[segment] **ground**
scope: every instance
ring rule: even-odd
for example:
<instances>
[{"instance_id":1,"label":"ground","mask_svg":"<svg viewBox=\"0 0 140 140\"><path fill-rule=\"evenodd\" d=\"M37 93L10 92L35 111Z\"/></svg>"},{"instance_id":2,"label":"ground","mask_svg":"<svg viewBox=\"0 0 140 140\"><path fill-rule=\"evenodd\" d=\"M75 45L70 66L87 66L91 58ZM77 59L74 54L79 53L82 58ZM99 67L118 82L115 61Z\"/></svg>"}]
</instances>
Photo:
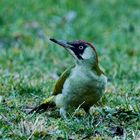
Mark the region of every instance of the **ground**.
<instances>
[{"instance_id":1,"label":"ground","mask_svg":"<svg viewBox=\"0 0 140 140\"><path fill-rule=\"evenodd\" d=\"M71 140L80 139L126 139L131 140L140 138L140 62L140 48L139 44L140 36L140 1L136 0L111 0L96 0L92 1L88 0L81 0L77 1L73 0L63 0L59 1L55 0L35 0L26 1L28 0L1 0L0 7L0 139L67 139ZM102 106L96 106L91 109L91 115L87 114L81 110L79 110L79 115L76 116L71 113L66 121L59 116L57 108L50 112L49 110L42 114L27 114L29 109L39 104L47 97L51 94L56 81L62 72L73 63L73 58L62 48L49 41L49 37L53 37L70 41L74 40L81 39L94 43L96 47L99 57L99 62L101 66L108 78L108 85L107 90L101 101Z\"/></svg>"}]
</instances>

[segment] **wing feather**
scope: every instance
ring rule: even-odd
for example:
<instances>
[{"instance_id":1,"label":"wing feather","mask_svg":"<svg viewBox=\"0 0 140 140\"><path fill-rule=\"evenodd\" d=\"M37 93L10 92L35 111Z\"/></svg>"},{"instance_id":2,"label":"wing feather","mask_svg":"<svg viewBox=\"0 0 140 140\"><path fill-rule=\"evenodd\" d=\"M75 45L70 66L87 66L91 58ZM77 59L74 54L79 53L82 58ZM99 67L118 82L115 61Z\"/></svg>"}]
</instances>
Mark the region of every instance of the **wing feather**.
<instances>
[{"instance_id":1,"label":"wing feather","mask_svg":"<svg viewBox=\"0 0 140 140\"><path fill-rule=\"evenodd\" d=\"M71 72L71 71L74 66L71 67L65 70L57 81L54 88L53 93L53 95L56 95L61 93L63 88L63 86L66 80L69 76Z\"/></svg>"}]
</instances>

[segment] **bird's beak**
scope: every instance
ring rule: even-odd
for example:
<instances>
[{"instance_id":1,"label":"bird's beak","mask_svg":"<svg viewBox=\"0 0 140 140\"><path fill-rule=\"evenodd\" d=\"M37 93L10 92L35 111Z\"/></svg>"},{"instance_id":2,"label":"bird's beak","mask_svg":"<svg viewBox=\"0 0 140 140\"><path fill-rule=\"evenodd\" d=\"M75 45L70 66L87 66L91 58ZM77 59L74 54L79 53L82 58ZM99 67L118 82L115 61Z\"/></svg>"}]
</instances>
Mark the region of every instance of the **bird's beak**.
<instances>
[{"instance_id":1,"label":"bird's beak","mask_svg":"<svg viewBox=\"0 0 140 140\"><path fill-rule=\"evenodd\" d=\"M65 47L64 48L69 50L69 49L73 47L69 44L68 43L67 41L59 40L55 40L57 39L50 38L51 41L55 43L60 45L61 46Z\"/></svg>"},{"instance_id":2,"label":"bird's beak","mask_svg":"<svg viewBox=\"0 0 140 140\"><path fill-rule=\"evenodd\" d=\"M57 44L58 44L63 47L76 59L77 59L76 55L74 54L73 49L74 47L72 45L71 46L69 42L62 40L58 40L51 38L50 39L51 41Z\"/></svg>"}]
</instances>

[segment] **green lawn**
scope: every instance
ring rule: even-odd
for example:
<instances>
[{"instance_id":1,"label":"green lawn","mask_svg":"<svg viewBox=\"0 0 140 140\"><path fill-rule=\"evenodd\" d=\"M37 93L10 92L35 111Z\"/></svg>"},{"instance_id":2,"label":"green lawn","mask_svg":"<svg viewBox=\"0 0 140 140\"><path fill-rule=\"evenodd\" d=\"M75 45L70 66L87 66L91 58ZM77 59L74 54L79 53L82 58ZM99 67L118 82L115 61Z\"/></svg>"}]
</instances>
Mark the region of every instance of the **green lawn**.
<instances>
[{"instance_id":1,"label":"green lawn","mask_svg":"<svg viewBox=\"0 0 140 140\"><path fill-rule=\"evenodd\" d=\"M82 140L95 139L99 140L106 139L123 139L132 140L140 138L140 53L140 1L136 0L96 0L92 1L88 0L41 0L1 0L0 5L0 139L26 139L57 139ZM50 95L56 81L62 72L73 63L73 58L62 48L56 45L48 40L49 37L53 37L70 41L74 40L81 39L94 43L98 52L100 65L102 66L109 80L107 91L102 100L102 106L93 108L91 116L81 111L78 117L71 115L69 116L67 121L60 118L58 110L50 111L41 114L27 115L28 109L29 109L41 103L44 99Z\"/></svg>"}]
</instances>

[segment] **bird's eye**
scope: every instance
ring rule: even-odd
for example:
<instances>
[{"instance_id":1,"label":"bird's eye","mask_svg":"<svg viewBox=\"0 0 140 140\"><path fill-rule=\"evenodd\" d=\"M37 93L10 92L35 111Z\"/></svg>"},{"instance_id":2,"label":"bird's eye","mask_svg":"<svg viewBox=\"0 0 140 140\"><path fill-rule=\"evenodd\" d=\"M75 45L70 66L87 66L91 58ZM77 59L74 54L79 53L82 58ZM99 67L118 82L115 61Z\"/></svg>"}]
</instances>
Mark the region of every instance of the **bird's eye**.
<instances>
[{"instance_id":1,"label":"bird's eye","mask_svg":"<svg viewBox=\"0 0 140 140\"><path fill-rule=\"evenodd\" d=\"M83 46L79 46L79 49L82 50L83 48Z\"/></svg>"}]
</instances>

